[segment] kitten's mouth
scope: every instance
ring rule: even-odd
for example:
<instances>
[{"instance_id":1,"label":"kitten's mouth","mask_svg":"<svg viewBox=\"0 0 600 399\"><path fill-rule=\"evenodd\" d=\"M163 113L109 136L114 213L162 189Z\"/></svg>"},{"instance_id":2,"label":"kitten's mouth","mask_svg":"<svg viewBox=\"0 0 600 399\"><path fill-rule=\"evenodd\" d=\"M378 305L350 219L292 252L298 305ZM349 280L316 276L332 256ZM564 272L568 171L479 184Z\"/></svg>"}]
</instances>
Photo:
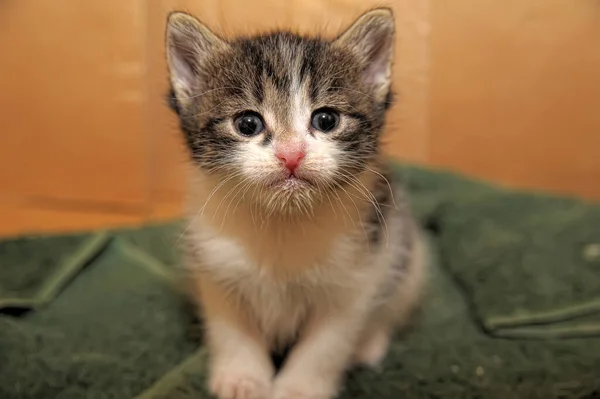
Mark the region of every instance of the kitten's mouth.
<instances>
[{"instance_id":1,"label":"kitten's mouth","mask_svg":"<svg viewBox=\"0 0 600 399\"><path fill-rule=\"evenodd\" d=\"M310 181L303 177L300 177L294 174L279 179L271 184L271 187L281 189L291 190L296 189L300 189L308 187L312 185Z\"/></svg>"}]
</instances>

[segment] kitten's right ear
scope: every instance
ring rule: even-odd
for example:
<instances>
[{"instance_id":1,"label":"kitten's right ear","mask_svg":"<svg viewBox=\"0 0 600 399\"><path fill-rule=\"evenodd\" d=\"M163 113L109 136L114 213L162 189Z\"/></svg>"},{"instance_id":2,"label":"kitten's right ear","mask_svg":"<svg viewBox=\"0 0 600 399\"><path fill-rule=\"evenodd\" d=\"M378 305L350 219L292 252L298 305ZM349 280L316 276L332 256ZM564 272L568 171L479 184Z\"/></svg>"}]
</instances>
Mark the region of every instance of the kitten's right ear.
<instances>
[{"instance_id":1,"label":"kitten's right ear","mask_svg":"<svg viewBox=\"0 0 600 399\"><path fill-rule=\"evenodd\" d=\"M227 47L227 43L214 34L194 17L182 12L174 12L169 15L167 23L166 36L166 47L167 61L172 89L179 104L185 106L196 91L202 87L202 67L207 58L214 52Z\"/></svg>"},{"instance_id":2,"label":"kitten's right ear","mask_svg":"<svg viewBox=\"0 0 600 399\"><path fill-rule=\"evenodd\" d=\"M345 47L353 51L359 58L363 66L362 77L363 83L369 87L377 100L384 102L390 91L392 65L395 36L394 17L390 8L378 8L367 12L361 16L344 32L334 41L334 45Z\"/></svg>"}]
</instances>

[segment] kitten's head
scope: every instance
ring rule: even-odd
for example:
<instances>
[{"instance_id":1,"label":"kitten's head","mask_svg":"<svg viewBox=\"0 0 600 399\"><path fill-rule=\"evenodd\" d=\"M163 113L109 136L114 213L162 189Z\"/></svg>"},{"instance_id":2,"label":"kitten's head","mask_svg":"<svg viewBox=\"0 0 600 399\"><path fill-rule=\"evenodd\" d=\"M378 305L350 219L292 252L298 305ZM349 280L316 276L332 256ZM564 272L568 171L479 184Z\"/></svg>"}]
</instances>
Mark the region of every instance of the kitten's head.
<instances>
[{"instance_id":1,"label":"kitten's head","mask_svg":"<svg viewBox=\"0 0 600 399\"><path fill-rule=\"evenodd\" d=\"M236 182L247 191L252 189L252 198L272 208L288 211L305 210L331 191L348 184L376 158L380 150L379 143L390 92L390 80L394 38L394 23L391 11L387 9L376 9L365 14L334 40L304 37L285 32L223 40L192 16L180 12L169 15L166 37L167 55L171 84L172 105L177 112L194 162L203 172Z\"/></svg>"}]
</instances>

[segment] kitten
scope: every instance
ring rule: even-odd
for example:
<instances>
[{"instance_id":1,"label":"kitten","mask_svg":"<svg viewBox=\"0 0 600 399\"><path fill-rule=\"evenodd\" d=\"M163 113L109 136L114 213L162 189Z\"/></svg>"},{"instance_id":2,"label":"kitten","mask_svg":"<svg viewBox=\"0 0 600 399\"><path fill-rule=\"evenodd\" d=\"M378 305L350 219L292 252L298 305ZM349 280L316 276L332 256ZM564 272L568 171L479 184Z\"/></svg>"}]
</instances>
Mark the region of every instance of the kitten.
<instances>
[{"instance_id":1,"label":"kitten","mask_svg":"<svg viewBox=\"0 0 600 399\"><path fill-rule=\"evenodd\" d=\"M204 317L210 357L210 390L219 399L324 399L336 397L345 371L355 363L375 366L385 357L393 328L404 322L418 301L423 272L422 249L413 220L400 190L393 187L380 144L389 94L395 23L389 9L375 9L365 14L335 40L303 37L285 31L224 41L190 15L178 12L169 15L166 42L173 101L191 156L191 180L189 196L189 226L185 233L187 269ZM277 376L269 353L295 344Z\"/></svg>"}]
</instances>

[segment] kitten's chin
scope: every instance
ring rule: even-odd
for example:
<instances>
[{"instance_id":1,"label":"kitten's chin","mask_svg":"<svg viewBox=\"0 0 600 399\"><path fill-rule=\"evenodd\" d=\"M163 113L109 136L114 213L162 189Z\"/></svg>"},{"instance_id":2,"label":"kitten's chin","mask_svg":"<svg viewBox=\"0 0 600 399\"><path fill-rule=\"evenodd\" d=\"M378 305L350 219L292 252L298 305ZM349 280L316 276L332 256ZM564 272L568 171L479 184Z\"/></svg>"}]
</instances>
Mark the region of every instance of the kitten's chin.
<instances>
[{"instance_id":1,"label":"kitten's chin","mask_svg":"<svg viewBox=\"0 0 600 399\"><path fill-rule=\"evenodd\" d=\"M321 194L314 183L310 179L292 176L270 181L261 191L261 195L257 199L269 215L280 215L289 216L312 215L315 207L320 200Z\"/></svg>"}]
</instances>

